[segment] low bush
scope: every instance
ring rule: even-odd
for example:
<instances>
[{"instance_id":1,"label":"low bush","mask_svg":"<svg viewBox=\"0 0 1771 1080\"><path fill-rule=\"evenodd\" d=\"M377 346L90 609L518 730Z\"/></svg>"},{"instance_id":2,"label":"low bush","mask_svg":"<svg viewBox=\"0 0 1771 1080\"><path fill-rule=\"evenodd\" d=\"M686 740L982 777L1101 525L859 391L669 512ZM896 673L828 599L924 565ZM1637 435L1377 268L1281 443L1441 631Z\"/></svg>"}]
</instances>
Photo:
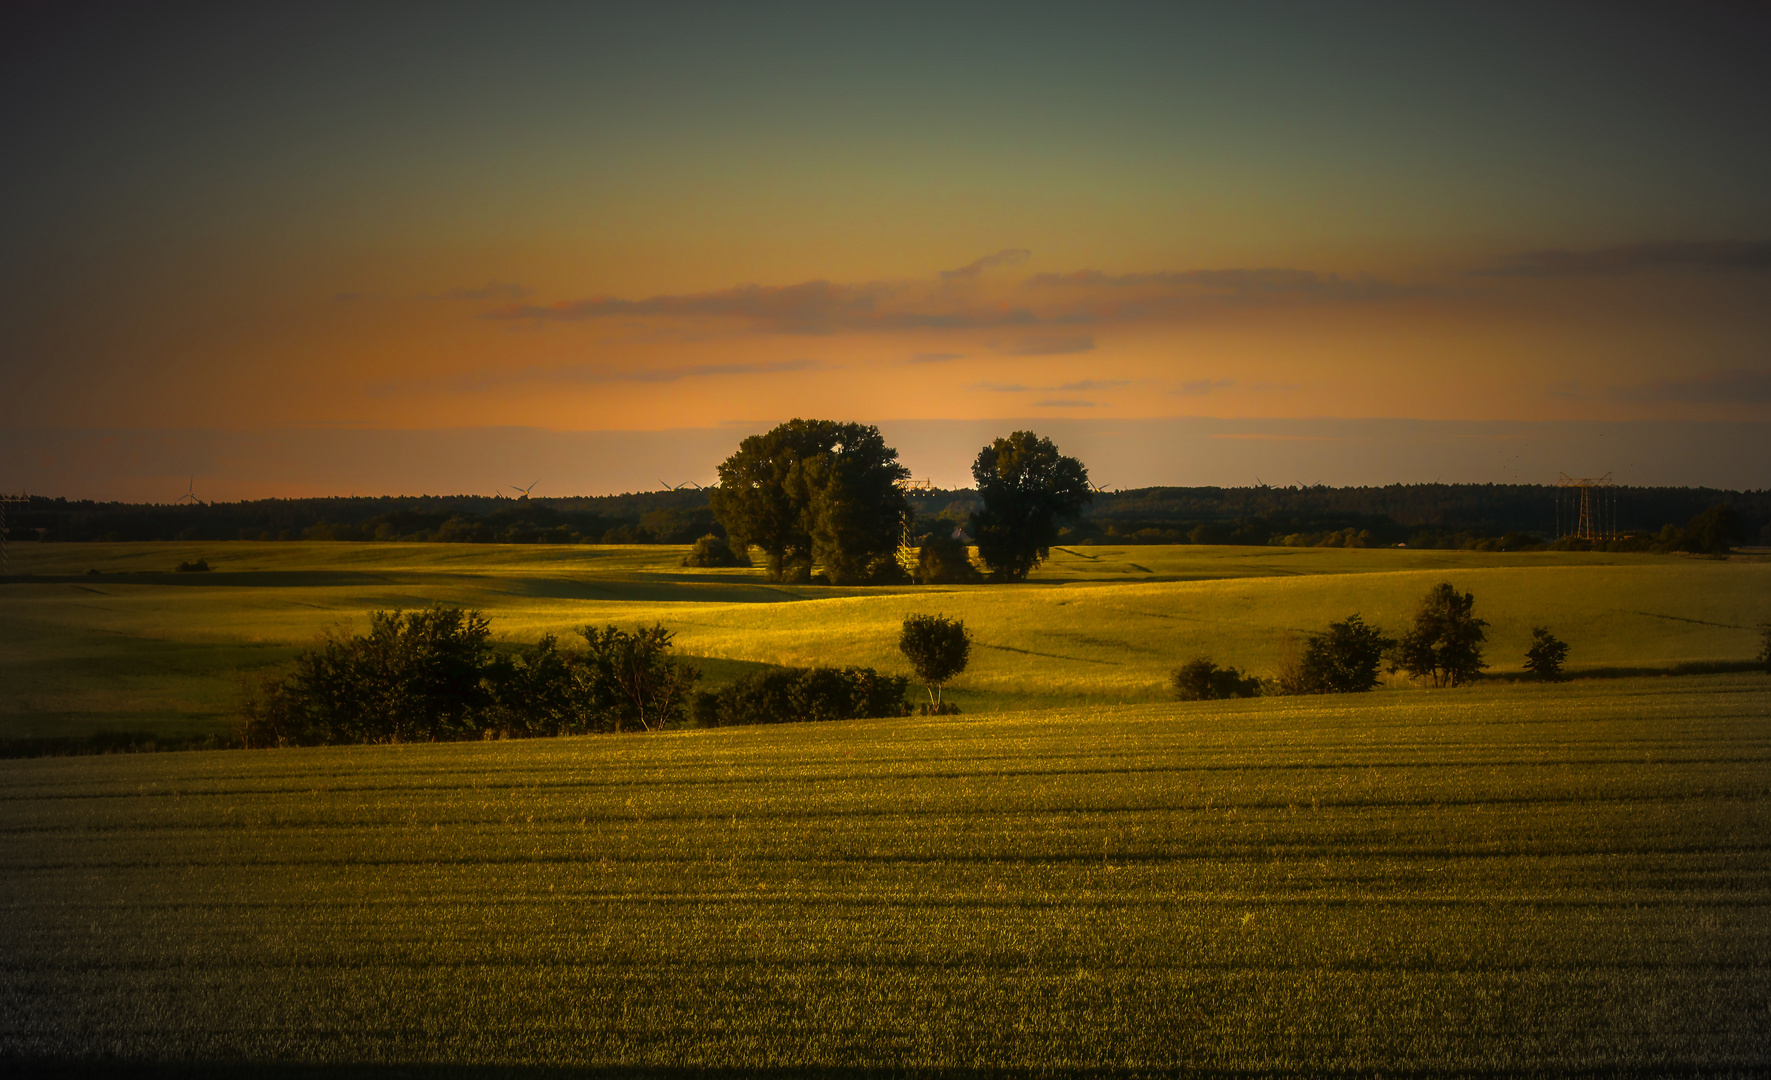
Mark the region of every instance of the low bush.
<instances>
[{"instance_id":1,"label":"low bush","mask_svg":"<svg viewBox=\"0 0 1771 1080\"><path fill-rule=\"evenodd\" d=\"M747 552L735 551L725 538L709 534L698 539L683 560L682 565L692 567L726 568L733 567L750 567L752 563Z\"/></svg>"},{"instance_id":2,"label":"low bush","mask_svg":"<svg viewBox=\"0 0 1771 1080\"><path fill-rule=\"evenodd\" d=\"M919 548L915 581L919 584L959 584L978 582L980 574L970 559L969 549L964 540L951 534L936 533L924 539Z\"/></svg>"},{"instance_id":3,"label":"low bush","mask_svg":"<svg viewBox=\"0 0 1771 1080\"><path fill-rule=\"evenodd\" d=\"M175 572L187 573L192 572L208 572L211 568L205 559L200 558L195 561L184 561L176 565Z\"/></svg>"},{"instance_id":4,"label":"low bush","mask_svg":"<svg viewBox=\"0 0 1771 1080\"><path fill-rule=\"evenodd\" d=\"M1568 644L1559 640L1544 627L1533 627L1532 631L1533 643L1527 651L1525 667L1542 681L1559 681L1565 677L1562 666L1569 651Z\"/></svg>"},{"instance_id":5,"label":"low bush","mask_svg":"<svg viewBox=\"0 0 1771 1080\"><path fill-rule=\"evenodd\" d=\"M1247 675L1234 667L1219 667L1212 659L1201 657L1188 662L1171 674L1171 687L1180 701L1194 701L1256 696L1260 693L1261 683L1258 677Z\"/></svg>"},{"instance_id":6,"label":"low bush","mask_svg":"<svg viewBox=\"0 0 1771 1080\"><path fill-rule=\"evenodd\" d=\"M900 716L908 715L907 677L883 675L870 668L782 667L751 673L716 691L696 693L693 708L694 722L702 728L807 721L821 721Z\"/></svg>"}]
</instances>

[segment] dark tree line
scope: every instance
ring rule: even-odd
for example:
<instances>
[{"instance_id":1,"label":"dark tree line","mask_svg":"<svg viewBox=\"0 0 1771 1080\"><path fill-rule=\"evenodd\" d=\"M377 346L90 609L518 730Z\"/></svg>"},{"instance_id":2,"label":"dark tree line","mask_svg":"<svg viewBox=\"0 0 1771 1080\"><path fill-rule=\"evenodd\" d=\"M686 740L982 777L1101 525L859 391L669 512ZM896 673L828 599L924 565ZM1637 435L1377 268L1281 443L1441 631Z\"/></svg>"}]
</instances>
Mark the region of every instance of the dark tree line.
<instances>
[{"instance_id":1,"label":"dark tree line","mask_svg":"<svg viewBox=\"0 0 1771 1080\"><path fill-rule=\"evenodd\" d=\"M230 540L277 541L312 540L471 543L689 543L710 532L723 535L703 491L682 491L623 496L546 499L514 499L473 496L287 499L254 500L235 503L149 505L37 499L9 515L13 541L34 536L53 541L107 541Z\"/></svg>"},{"instance_id":2,"label":"dark tree line","mask_svg":"<svg viewBox=\"0 0 1771 1080\"><path fill-rule=\"evenodd\" d=\"M721 535L707 491L689 489L594 497L512 499L475 496L284 499L193 505L104 503L39 497L9 510L13 542L38 536L53 541L256 540L342 539L452 542L689 543L710 532ZM1554 539L1556 488L1540 485L1426 485L1335 488L1149 488L1099 493L1061 528L1057 543L1159 543L1302 544L1514 549ZM1696 520L1725 505L1738 520L1738 529L1724 530L1730 543L1771 543L1771 491L1627 487L1618 489L1620 524L1640 538L1642 550L1714 550L1717 520ZM923 526L966 527L983 504L976 489L907 492L908 507Z\"/></svg>"}]
</instances>

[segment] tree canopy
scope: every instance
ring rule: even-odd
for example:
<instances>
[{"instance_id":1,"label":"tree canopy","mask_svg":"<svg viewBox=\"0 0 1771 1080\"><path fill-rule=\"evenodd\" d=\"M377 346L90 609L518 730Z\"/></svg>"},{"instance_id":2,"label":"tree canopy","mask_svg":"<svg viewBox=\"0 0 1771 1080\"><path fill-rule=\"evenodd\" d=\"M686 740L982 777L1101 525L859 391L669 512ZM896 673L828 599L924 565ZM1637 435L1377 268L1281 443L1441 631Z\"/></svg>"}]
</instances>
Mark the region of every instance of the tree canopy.
<instances>
[{"instance_id":1,"label":"tree canopy","mask_svg":"<svg viewBox=\"0 0 1771 1080\"><path fill-rule=\"evenodd\" d=\"M912 614L904 619L900 641L900 650L910 662L918 678L928 686L931 706L937 711L941 709L941 686L964 670L969 659L971 637L963 622L940 615Z\"/></svg>"},{"instance_id":2,"label":"tree canopy","mask_svg":"<svg viewBox=\"0 0 1771 1080\"><path fill-rule=\"evenodd\" d=\"M1365 624L1358 613L1344 620L1330 624L1324 632L1310 634L1306 640L1298 670L1287 691L1307 693L1346 693L1371 691L1378 685L1380 666L1384 652L1397 643L1378 628Z\"/></svg>"},{"instance_id":3,"label":"tree canopy","mask_svg":"<svg viewBox=\"0 0 1771 1080\"><path fill-rule=\"evenodd\" d=\"M1545 627L1533 627L1532 632L1533 642L1527 651L1525 667L1542 681L1558 681L1564 678L1563 666L1570 648L1568 644L1557 638Z\"/></svg>"},{"instance_id":4,"label":"tree canopy","mask_svg":"<svg viewBox=\"0 0 1771 1080\"><path fill-rule=\"evenodd\" d=\"M751 544L764 550L769 575L773 580L808 581L813 563L821 563L832 584L877 580L899 572L895 557L909 507L896 483L910 475L875 426L796 418L761 435L748 437L718 468L720 484L711 494L712 508L738 551Z\"/></svg>"},{"instance_id":5,"label":"tree canopy","mask_svg":"<svg viewBox=\"0 0 1771 1080\"><path fill-rule=\"evenodd\" d=\"M1017 582L1048 557L1051 544L1057 539L1060 520L1074 519L1093 498L1086 468L1075 458L1061 455L1051 440L1027 431L1018 431L981 449L971 471L984 507L970 517L980 556L996 578Z\"/></svg>"},{"instance_id":6,"label":"tree canopy","mask_svg":"<svg viewBox=\"0 0 1771 1080\"><path fill-rule=\"evenodd\" d=\"M1486 621L1473 616L1474 596L1470 593L1460 593L1449 583L1441 583L1429 591L1418 606L1413 627L1400 641L1400 661L1413 677L1430 676L1434 686L1457 686L1475 677L1484 666L1483 649Z\"/></svg>"}]
</instances>

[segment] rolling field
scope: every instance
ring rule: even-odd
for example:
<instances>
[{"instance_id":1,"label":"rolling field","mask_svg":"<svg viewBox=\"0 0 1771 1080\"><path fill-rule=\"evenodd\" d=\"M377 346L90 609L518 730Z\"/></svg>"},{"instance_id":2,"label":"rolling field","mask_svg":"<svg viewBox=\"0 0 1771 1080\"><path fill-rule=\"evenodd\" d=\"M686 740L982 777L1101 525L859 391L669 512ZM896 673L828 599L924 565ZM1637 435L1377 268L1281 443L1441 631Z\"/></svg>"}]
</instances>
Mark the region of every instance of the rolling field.
<instances>
[{"instance_id":1,"label":"rolling field","mask_svg":"<svg viewBox=\"0 0 1771 1080\"><path fill-rule=\"evenodd\" d=\"M986 715L510 742L0 761L0 1068L46 1073L94 1064L313 1063L327 1076L379 1065L540 1066L676 1070L711 1068L1095 1070L1109 1076L1182 1069L1211 1074L1766 1075L1771 1059L1771 676L1736 674L1302 699L1027 710Z\"/></svg>"},{"instance_id":2,"label":"rolling field","mask_svg":"<svg viewBox=\"0 0 1771 1080\"><path fill-rule=\"evenodd\" d=\"M964 618L978 639L971 666L950 691L967 712L1160 702L1169 670L1199 653L1264 674L1272 668L1288 636L1355 612L1395 632L1403 627L1420 595L1441 579L1477 594L1477 613L1491 622L1489 657L1494 673L1518 672L1532 625L1545 624L1571 643L1573 672L1673 670L1677 665L1739 666L1757 650L1756 624L1771 619L1771 560L1737 556L1725 562L1672 556L1182 546L1059 549L1028 585L841 589L771 585L756 571L683 569L680 549L463 545L242 543L14 545L14 576L0 587L0 738L79 736L107 729L189 734L226 731L242 677L285 661L329 626L363 627L367 610L448 602L479 607L492 617L495 632L519 642L593 623L661 622L676 633L680 651L705 658L712 683L756 663L861 665L906 672L894 642L905 613L940 612ZM169 567L200 557L217 569L208 574L172 574Z\"/></svg>"}]
</instances>

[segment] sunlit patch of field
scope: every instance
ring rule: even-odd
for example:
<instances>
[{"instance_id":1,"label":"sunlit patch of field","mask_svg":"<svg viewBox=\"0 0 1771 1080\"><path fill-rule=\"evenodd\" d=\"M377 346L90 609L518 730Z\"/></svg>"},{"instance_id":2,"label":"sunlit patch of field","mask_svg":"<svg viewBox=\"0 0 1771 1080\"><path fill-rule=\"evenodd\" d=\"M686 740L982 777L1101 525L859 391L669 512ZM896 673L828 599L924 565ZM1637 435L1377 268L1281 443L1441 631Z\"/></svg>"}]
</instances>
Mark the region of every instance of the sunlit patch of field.
<instances>
[{"instance_id":1,"label":"sunlit patch of field","mask_svg":"<svg viewBox=\"0 0 1771 1080\"><path fill-rule=\"evenodd\" d=\"M95 1053L130 1061L913 1067L1180 1068L1246 1073L1762 1075L1771 1064L1771 677L1745 674L1301 699L1087 708L524 742L0 761L0 1055L16 1064L67 1065Z\"/></svg>"},{"instance_id":2,"label":"sunlit patch of field","mask_svg":"<svg viewBox=\"0 0 1771 1080\"><path fill-rule=\"evenodd\" d=\"M1273 669L1287 637L1355 612L1394 631L1402 629L1420 595L1441 579L1476 593L1478 614L1489 620L1493 672L1519 672L1532 625L1547 625L1573 645L1573 672L1747 661L1758 648L1757 624L1771 618L1771 561L1638 555L1209 547L1059 548L1028 584L1007 586L847 588L772 585L757 571L683 569L681 548L419 544L20 544L13 566L34 576L1 583L0 737L75 735L108 728L196 733L225 730L242 678L278 665L327 628L360 629L369 610L451 603L479 607L511 641L531 641L547 632L569 639L578 625L663 622L685 653L708 658L714 679L736 671L734 662L854 665L908 671L894 644L905 614L936 611L963 618L978 638L972 665L952 686L952 698L969 711L1158 701L1171 668L1198 654L1264 674ZM208 574L173 574L170 567L200 557L216 568Z\"/></svg>"}]
</instances>

